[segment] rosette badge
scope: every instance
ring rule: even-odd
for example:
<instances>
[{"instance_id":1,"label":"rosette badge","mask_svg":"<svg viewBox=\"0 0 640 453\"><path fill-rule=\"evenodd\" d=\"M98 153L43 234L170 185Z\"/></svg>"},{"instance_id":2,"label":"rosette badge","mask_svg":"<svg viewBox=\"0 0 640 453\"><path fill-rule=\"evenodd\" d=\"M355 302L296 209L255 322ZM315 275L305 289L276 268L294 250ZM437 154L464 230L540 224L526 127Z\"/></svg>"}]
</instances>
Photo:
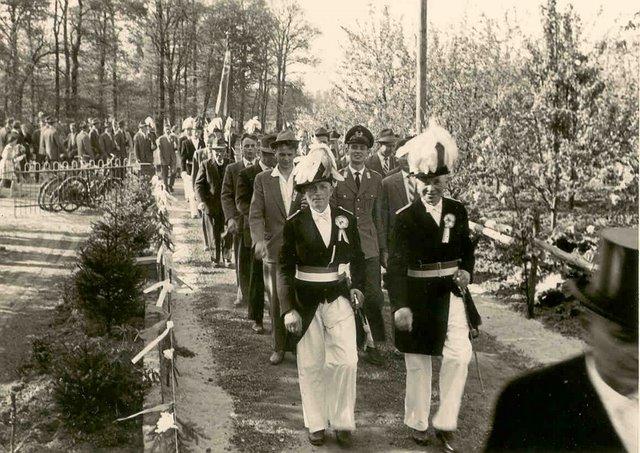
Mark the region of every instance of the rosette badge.
<instances>
[{"instance_id":1,"label":"rosette badge","mask_svg":"<svg viewBox=\"0 0 640 453\"><path fill-rule=\"evenodd\" d=\"M449 241L450 233L451 227L452 229L455 224L455 217L453 214L449 213L445 215L444 220L444 230L443 234L442 243L448 243Z\"/></svg>"},{"instance_id":2,"label":"rosette badge","mask_svg":"<svg viewBox=\"0 0 640 453\"><path fill-rule=\"evenodd\" d=\"M339 241L343 241L347 243L349 243L348 239L345 232L346 228L348 228L349 224L348 218L342 215L340 215L335 218L335 225L339 228L338 239Z\"/></svg>"}]
</instances>

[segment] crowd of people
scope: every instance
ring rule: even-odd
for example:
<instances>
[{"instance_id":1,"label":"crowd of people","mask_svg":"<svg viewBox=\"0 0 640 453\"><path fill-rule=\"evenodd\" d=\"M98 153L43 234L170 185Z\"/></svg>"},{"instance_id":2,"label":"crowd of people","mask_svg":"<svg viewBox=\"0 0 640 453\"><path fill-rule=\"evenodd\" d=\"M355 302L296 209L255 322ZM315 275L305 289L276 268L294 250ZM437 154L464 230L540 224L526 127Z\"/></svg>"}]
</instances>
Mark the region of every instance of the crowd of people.
<instances>
[{"instance_id":1,"label":"crowd of people","mask_svg":"<svg viewBox=\"0 0 640 453\"><path fill-rule=\"evenodd\" d=\"M438 445L446 451L455 451L455 438L472 350L482 320L468 289L473 277L475 255L464 204L446 195L458 153L454 138L434 122L416 137L402 137L385 128L375 136L365 126L355 125L343 134L320 126L307 150L292 130L262 134L257 123L236 138L218 118L205 123L188 117L179 127L165 124L158 138L152 118L138 123L138 131L131 135L125 122L92 120L71 126L63 140L55 120L42 116L40 127L33 131L9 117L0 132L0 145L3 150L0 176L31 161L40 163L116 157L145 164L143 173L160 178L171 193L177 176L181 176L192 217L201 219L203 245L215 267L233 267L238 288L234 305L246 308L253 332L265 335L264 312L267 304L272 323L270 364L278 366L289 352L296 356L303 414L310 444L323 445L328 427L333 428L339 445L350 447L355 426L356 379L358 358L384 368L391 357L404 360L406 371L404 420L415 442L423 446L432 442L428 429L432 425ZM586 324L593 347L585 356L513 382L499 399L487 451L637 451L638 309L638 230L615 229L604 232L598 277L574 286L574 293L587 309ZM431 418L432 356L441 356L438 408ZM385 323L383 286L387 289L393 319Z\"/></svg>"},{"instance_id":2,"label":"crowd of people","mask_svg":"<svg viewBox=\"0 0 640 453\"><path fill-rule=\"evenodd\" d=\"M455 451L455 437L472 349L481 321L467 285L472 281L475 258L464 204L447 196L450 175L457 157L457 146L449 132L433 123L417 137L399 137L390 129L381 130L376 137L362 124L348 129L341 144L339 132L318 128L308 149L303 148L294 132L285 130L277 134L246 132L240 137L236 162L226 162L224 141L213 141L192 159L194 194L203 215L203 237L216 266L229 264L228 258L221 263L221 252L233 244L238 288L234 305L245 306L255 334L265 334L263 319L266 300L271 318L272 365L280 364L288 351L296 355L304 421L311 445L323 445L329 426L343 448L352 445L355 424L356 378L358 357L383 368L390 356L405 360L406 378L404 423L410 428L413 440L422 446L433 442L427 428L434 427L436 442L444 451ZM617 253L606 253L599 277L575 291L589 311L585 319L594 345L587 355L515 382L499 399L494 425L486 448L490 451L595 451L637 448L637 331L638 303L637 280L637 229L606 231L602 247ZM437 412L431 417L432 356L441 356ZM392 333L385 328L383 283L387 290L392 311ZM552 382L562 409L545 404L544 393ZM624 402L623 415L608 416L612 425L602 426L613 405ZM545 422L527 418L544 405ZM545 385L527 395L529 381ZM610 403L607 391L618 395L621 401ZM591 421L587 409L599 401ZM568 393L567 381L577 386ZM391 335L395 347L387 346Z\"/></svg>"}]
</instances>

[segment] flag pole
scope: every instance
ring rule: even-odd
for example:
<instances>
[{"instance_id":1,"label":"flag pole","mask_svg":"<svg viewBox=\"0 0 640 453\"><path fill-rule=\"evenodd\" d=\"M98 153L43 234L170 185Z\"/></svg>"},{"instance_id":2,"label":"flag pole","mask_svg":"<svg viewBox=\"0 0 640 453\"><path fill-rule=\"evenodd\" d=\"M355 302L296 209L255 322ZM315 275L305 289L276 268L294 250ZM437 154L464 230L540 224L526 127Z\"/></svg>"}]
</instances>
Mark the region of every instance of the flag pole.
<instances>
[{"instance_id":1,"label":"flag pole","mask_svg":"<svg viewBox=\"0 0 640 453\"><path fill-rule=\"evenodd\" d=\"M418 0L420 4L418 44L416 75L416 99L415 126L416 134L420 133L423 129L426 123L427 95L427 0Z\"/></svg>"}]
</instances>

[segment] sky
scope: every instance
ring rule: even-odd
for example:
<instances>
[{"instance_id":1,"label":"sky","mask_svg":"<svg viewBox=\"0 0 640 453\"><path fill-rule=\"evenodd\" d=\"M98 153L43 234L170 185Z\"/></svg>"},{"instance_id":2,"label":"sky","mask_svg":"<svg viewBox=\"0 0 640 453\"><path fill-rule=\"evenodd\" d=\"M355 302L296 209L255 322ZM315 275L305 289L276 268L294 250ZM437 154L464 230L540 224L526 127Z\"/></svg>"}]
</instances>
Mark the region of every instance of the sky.
<instances>
[{"instance_id":1,"label":"sky","mask_svg":"<svg viewBox=\"0 0 640 453\"><path fill-rule=\"evenodd\" d=\"M379 12L385 4L389 4L392 15L401 18L407 37L415 36L418 30L419 8L419 0L298 0L306 13L307 19L321 31L321 35L316 38L312 46L312 51L319 61L318 67L297 67L295 72L305 82L306 88L314 94L329 89L343 52L342 48L347 39L340 27L352 24L359 20L367 20L369 5L373 5ZM458 25L465 15L470 23L479 21L483 14L490 18L501 19L508 12L526 35L536 36L540 34L540 5L547 3L543 0L427 0L428 27L436 27L443 30ZM620 20L631 18L634 12L640 11L640 2L628 0L558 0L559 10L563 11L565 6L570 3L583 22L585 37L594 41L601 37Z\"/></svg>"}]
</instances>

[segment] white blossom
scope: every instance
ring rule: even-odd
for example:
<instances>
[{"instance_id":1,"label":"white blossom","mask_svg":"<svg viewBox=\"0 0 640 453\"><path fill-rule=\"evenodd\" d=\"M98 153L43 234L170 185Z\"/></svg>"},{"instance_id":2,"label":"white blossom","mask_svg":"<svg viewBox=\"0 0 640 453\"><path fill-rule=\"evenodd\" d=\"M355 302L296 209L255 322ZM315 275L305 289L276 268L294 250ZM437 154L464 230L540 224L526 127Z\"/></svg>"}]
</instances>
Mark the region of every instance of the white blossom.
<instances>
[{"instance_id":1,"label":"white blossom","mask_svg":"<svg viewBox=\"0 0 640 453\"><path fill-rule=\"evenodd\" d=\"M162 412L156 426L155 432L159 434L163 433L171 429L179 429L175 423L174 414L170 412Z\"/></svg>"}]
</instances>

